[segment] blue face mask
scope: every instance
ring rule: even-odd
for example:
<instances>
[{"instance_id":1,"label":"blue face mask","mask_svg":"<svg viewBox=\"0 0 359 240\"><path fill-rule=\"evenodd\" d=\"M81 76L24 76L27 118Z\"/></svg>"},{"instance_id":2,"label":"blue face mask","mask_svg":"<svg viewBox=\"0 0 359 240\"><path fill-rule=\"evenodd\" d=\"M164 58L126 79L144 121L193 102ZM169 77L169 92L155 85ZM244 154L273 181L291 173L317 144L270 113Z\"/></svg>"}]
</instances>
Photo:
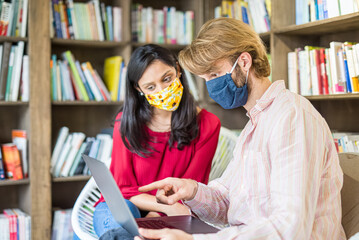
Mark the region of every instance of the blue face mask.
<instances>
[{"instance_id":1,"label":"blue face mask","mask_svg":"<svg viewBox=\"0 0 359 240\"><path fill-rule=\"evenodd\" d=\"M225 109L230 109L237 108L246 104L248 97L247 81L249 70L247 73L245 83L243 86L238 88L235 84L231 76L232 73L236 65L237 65L238 59L237 59L230 72L224 75L211 80L206 82L207 89L211 98L219 104Z\"/></svg>"}]
</instances>

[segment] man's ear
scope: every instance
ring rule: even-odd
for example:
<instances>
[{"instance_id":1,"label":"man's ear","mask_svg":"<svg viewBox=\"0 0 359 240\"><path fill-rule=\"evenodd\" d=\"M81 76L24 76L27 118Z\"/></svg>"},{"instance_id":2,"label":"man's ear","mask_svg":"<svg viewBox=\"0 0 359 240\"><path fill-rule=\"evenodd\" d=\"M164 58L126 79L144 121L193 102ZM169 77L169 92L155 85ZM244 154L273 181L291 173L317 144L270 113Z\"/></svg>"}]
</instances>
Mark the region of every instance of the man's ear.
<instances>
[{"instance_id":1,"label":"man's ear","mask_svg":"<svg viewBox=\"0 0 359 240\"><path fill-rule=\"evenodd\" d=\"M251 55L247 52L243 52L239 57L238 65L240 66L242 71L245 72L249 71L250 67L251 69L252 63L252 59Z\"/></svg>"}]
</instances>

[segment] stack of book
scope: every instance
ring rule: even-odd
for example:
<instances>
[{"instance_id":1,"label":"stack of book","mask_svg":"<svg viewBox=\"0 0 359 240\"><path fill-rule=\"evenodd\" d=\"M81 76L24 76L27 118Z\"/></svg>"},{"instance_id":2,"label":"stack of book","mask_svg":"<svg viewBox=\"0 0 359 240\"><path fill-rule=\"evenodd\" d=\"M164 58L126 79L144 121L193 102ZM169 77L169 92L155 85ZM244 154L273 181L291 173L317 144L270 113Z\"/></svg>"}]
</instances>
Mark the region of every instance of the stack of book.
<instances>
[{"instance_id":1,"label":"stack of book","mask_svg":"<svg viewBox=\"0 0 359 240\"><path fill-rule=\"evenodd\" d=\"M190 44L193 38L194 30L194 11L177 11L175 7L169 7L165 6L163 9L157 10L150 7L145 8L140 4L136 4L132 6L131 17L132 40L135 42L141 42L167 44Z\"/></svg>"},{"instance_id":2,"label":"stack of book","mask_svg":"<svg viewBox=\"0 0 359 240\"><path fill-rule=\"evenodd\" d=\"M352 13L359 11L359 0L296 0L296 23L297 25L315 21L339 16Z\"/></svg>"},{"instance_id":3,"label":"stack of book","mask_svg":"<svg viewBox=\"0 0 359 240\"><path fill-rule=\"evenodd\" d=\"M27 135L26 131L22 130L12 130L12 143L1 144L0 159L0 181L6 179L17 180L27 178L29 174L27 147Z\"/></svg>"},{"instance_id":4,"label":"stack of book","mask_svg":"<svg viewBox=\"0 0 359 240\"><path fill-rule=\"evenodd\" d=\"M51 84L52 88L51 95L53 101L72 101L76 100L87 101L110 101L111 99L110 95L103 81L97 71L92 66L90 62L81 63L77 61L70 51L67 51L62 54L62 60L58 60L56 55L52 55L52 59L50 60L51 74Z\"/></svg>"},{"instance_id":5,"label":"stack of book","mask_svg":"<svg viewBox=\"0 0 359 240\"><path fill-rule=\"evenodd\" d=\"M354 152L359 153L359 133L347 132L334 132L333 135L334 140L338 153L349 152Z\"/></svg>"},{"instance_id":6,"label":"stack of book","mask_svg":"<svg viewBox=\"0 0 359 240\"><path fill-rule=\"evenodd\" d=\"M52 155L51 162L51 172L54 177L65 177L77 175L89 175L89 170L82 158L80 154L85 154L89 156L100 160L109 165L111 161L112 145L112 137L108 134L97 134L96 138L92 137L86 137L84 133L78 132L70 133L68 127L61 127Z\"/></svg>"},{"instance_id":7,"label":"stack of book","mask_svg":"<svg viewBox=\"0 0 359 240\"><path fill-rule=\"evenodd\" d=\"M0 213L0 239L5 240L30 240L31 238L31 218L29 215L17 208L13 209L5 209L1 215Z\"/></svg>"},{"instance_id":8,"label":"stack of book","mask_svg":"<svg viewBox=\"0 0 359 240\"><path fill-rule=\"evenodd\" d=\"M102 41L106 40L111 41L122 41L122 8L115 6L107 6L103 3L100 4L99 0L91 0L86 3L79 2L74 4L73 0L50 0L52 11L50 11L50 23L52 23L50 27L52 37L56 36L57 38L83 40L95 40Z\"/></svg>"},{"instance_id":9,"label":"stack of book","mask_svg":"<svg viewBox=\"0 0 359 240\"><path fill-rule=\"evenodd\" d=\"M271 0L222 0L222 5L215 8L215 18L222 17L226 17L238 19L244 22L249 25L258 33L262 33L270 31L271 27L270 28L271 5Z\"/></svg>"},{"instance_id":10,"label":"stack of book","mask_svg":"<svg viewBox=\"0 0 359 240\"><path fill-rule=\"evenodd\" d=\"M304 49L299 48L292 52L288 53L288 86L290 90L305 96L316 95L355 93L359 93L359 83L358 79L359 71L359 44L348 42L331 42L329 48L316 47L310 46L305 46Z\"/></svg>"},{"instance_id":11,"label":"stack of book","mask_svg":"<svg viewBox=\"0 0 359 240\"><path fill-rule=\"evenodd\" d=\"M11 101L29 101L29 60L28 55L24 55L24 47L25 45L23 41L19 41L17 45L13 45L9 42L5 42L0 45L0 100Z\"/></svg>"},{"instance_id":12,"label":"stack of book","mask_svg":"<svg viewBox=\"0 0 359 240\"><path fill-rule=\"evenodd\" d=\"M0 36L9 36L22 37L26 37L27 16L28 12L28 0L16 0L18 1L12 0L5 0L7 1L2 0L0 3Z\"/></svg>"},{"instance_id":13,"label":"stack of book","mask_svg":"<svg viewBox=\"0 0 359 240\"><path fill-rule=\"evenodd\" d=\"M53 221L52 232L51 240L72 240L73 238L73 231L71 223L71 219L72 209L69 209L65 210L56 210L54 213Z\"/></svg>"}]
</instances>

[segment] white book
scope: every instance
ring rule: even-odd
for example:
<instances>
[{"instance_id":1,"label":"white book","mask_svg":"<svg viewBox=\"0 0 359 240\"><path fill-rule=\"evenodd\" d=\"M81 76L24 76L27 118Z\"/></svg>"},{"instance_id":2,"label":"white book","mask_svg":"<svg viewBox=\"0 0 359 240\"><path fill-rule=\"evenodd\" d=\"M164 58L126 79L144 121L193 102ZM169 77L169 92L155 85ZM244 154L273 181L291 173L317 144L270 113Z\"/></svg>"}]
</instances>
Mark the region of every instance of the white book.
<instances>
[{"instance_id":1,"label":"white book","mask_svg":"<svg viewBox=\"0 0 359 240\"><path fill-rule=\"evenodd\" d=\"M288 55L288 89L292 92L299 94L298 77L298 71L297 67L298 65L297 60L297 56L296 52L289 52Z\"/></svg>"},{"instance_id":2,"label":"white book","mask_svg":"<svg viewBox=\"0 0 359 240\"><path fill-rule=\"evenodd\" d=\"M68 68L68 63L65 59L62 63L62 70L61 72L63 77L62 81L63 80L64 89L66 93L66 99L63 100L68 100L73 101L75 100L75 96L74 91L72 85L72 83L69 69Z\"/></svg>"},{"instance_id":3,"label":"white book","mask_svg":"<svg viewBox=\"0 0 359 240\"><path fill-rule=\"evenodd\" d=\"M74 137L73 133L70 133L67 138L64 144L59 157L55 165L55 167L52 173L54 177L59 177L60 175L61 170L66 160L68 155L71 148L72 142L73 137Z\"/></svg>"},{"instance_id":4,"label":"white book","mask_svg":"<svg viewBox=\"0 0 359 240\"><path fill-rule=\"evenodd\" d=\"M310 57L311 74L312 86L312 94L315 95L319 95L318 74L317 76L317 74L318 68L317 70L315 55L315 50L311 50L309 51Z\"/></svg>"},{"instance_id":5,"label":"white book","mask_svg":"<svg viewBox=\"0 0 359 240\"><path fill-rule=\"evenodd\" d=\"M113 29L114 41L120 41L119 38L120 24L119 26L120 20L119 22L120 15L119 17L120 12L119 7L114 6L112 9L113 11Z\"/></svg>"},{"instance_id":6,"label":"white book","mask_svg":"<svg viewBox=\"0 0 359 240\"><path fill-rule=\"evenodd\" d=\"M328 16L330 18L331 18L335 17L340 16L339 5L338 0L327 0Z\"/></svg>"},{"instance_id":7,"label":"white book","mask_svg":"<svg viewBox=\"0 0 359 240\"><path fill-rule=\"evenodd\" d=\"M13 1L9 4L11 4L10 7L8 14L9 14L9 21L8 25L7 32L6 36L11 36L11 32L12 26L14 23L13 18L15 5L15 1Z\"/></svg>"},{"instance_id":8,"label":"white book","mask_svg":"<svg viewBox=\"0 0 359 240\"><path fill-rule=\"evenodd\" d=\"M147 25L146 20L147 22L147 8L142 8L141 12L140 10L140 16L141 14L140 18L141 22L140 23L141 25L140 29L139 42L143 42L142 43L146 42Z\"/></svg>"},{"instance_id":9,"label":"white book","mask_svg":"<svg viewBox=\"0 0 359 240\"><path fill-rule=\"evenodd\" d=\"M57 61L56 66L56 76L57 92L57 100L60 101L62 100L62 91L61 82L60 69L60 65L61 61Z\"/></svg>"},{"instance_id":10,"label":"white book","mask_svg":"<svg viewBox=\"0 0 359 240\"><path fill-rule=\"evenodd\" d=\"M299 51L298 55L299 61L299 70L300 94L304 96L308 96L312 95L312 87L311 82L310 69L308 69L308 63L307 65L308 59L308 55L307 51Z\"/></svg>"},{"instance_id":11,"label":"white book","mask_svg":"<svg viewBox=\"0 0 359 240\"><path fill-rule=\"evenodd\" d=\"M170 19L171 23L170 28L171 34L170 32L171 38L171 44L177 44L177 40L178 36L177 37L178 32L178 28L176 12L176 8L174 7L170 7L170 11L169 9L170 15Z\"/></svg>"},{"instance_id":12,"label":"white book","mask_svg":"<svg viewBox=\"0 0 359 240\"><path fill-rule=\"evenodd\" d=\"M354 3L354 1L352 0L338 0L340 5L340 14L342 15L349 14L353 13L355 8Z\"/></svg>"},{"instance_id":13,"label":"white book","mask_svg":"<svg viewBox=\"0 0 359 240\"><path fill-rule=\"evenodd\" d=\"M347 85L345 73L344 59L343 55L343 51L340 49L337 54L338 56L339 73L338 74L339 80L339 84L343 84L342 85L344 89L344 92L347 92Z\"/></svg>"},{"instance_id":14,"label":"white book","mask_svg":"<svg viewBox=\"0 0 359 240\"><path fill-rule=\"evenodd\" d=\"M20 31L20 37L26 37L27 26L28 14L28 0L23 0L22 21Z\"/></svg>"},{"instance_id":15,"label":"white book","mask_svg":"<svg viewBox=\"0 0 359 240\"><path fill-rule=\"evenodd\" d=\"M343 43L339 42L331 42L330 44L329 53L331 61L330 62L330 67L332 80L333 86L333 93L336 94L340 93L344 93L343 85L344 81L341 77L339 66L338 52L341 48Z\"/></svg>"},{"instance_id":16,"label":"white book","mask_svg":"<svg viewBox=\"0 0 359 240\"><path fill-rule=\"evenodd\" d=\"M1 69L2 61L3 49L3 45L1 43L0 48L0 67Z\"/></svg>"},{"instance_id":17,"label":"white book","mask_svg":"<svg viewBox=\"0 0 359 240\"><path fill-rule=\"evenodd\" d=\"M146 27L146 33L145 31L146 37L146 42L152 42L153 40L154 25L153 24L153 9L152 7L148 7L146 11L146 17L145 21Z\"/></svg>"},{"instance_id":18,"label":"white book","mask_svg":"<svg viewBox=\"0 0 359 240\"><path fill-rule=\"evenodd\" d=\"M197 86L195 82L195 78L194 77L189 71L185 70L184 69L184 73L186 77L188 83L189 89L189 90L193 96L196 101L200 100L199 99L199 94Z\"/></svg>"},{"instance_id":19,"label":"white book","mask_svg":"<svg viewBox=\"0 0 359 240\"><path fill-rule=\"evenodd\" d=\"M74 133L74 135L73 139L71 143L71 148L60 174L61 176L65 177L69 176L69 172L77 154L82 144L86 137L84 133L78 132L79 133Z\"/></svg>"},{"instance_id":20,"label":"white book","mask_svg":"<svg viewBox=\"0 0 359 240\"><path fill-rule=\"evenodd\" d=\"M177 44L185 44L185 34L184 17L184 13L180 11L177 11L176 14L176 20L178 24L177 37Z\"/></svg>"},{"instance_id":21,"label":"white book","mask_svg":"<svg viewBox=\"0 0 359 240\"><path fill-rule=\"evenodd\" d=\"M121 84L120 95L119 100L122 101L126 100L125 99L125 93L126 83L127 67L125 66L120 70L122 71L121 75L120 86Z\"/></svg>"},{"instance_id":22,"label":"white book","mask_svg":"<svg viewBox=\"0 0 359 240\"><path fill-rule=\"evenodd\" d=\"M20 83L20 78L22 66L22 62L24 50L24 43L23 41L19 41L17 46L18 46L15 52L14 60L14 64L12 73L11 84L11 88L10 90L11 92L10 97L11 95L10 101L17 101L18 99Z\"/></svg>"},{"instance_id":23,"label":"white book","mask_svg":"<svg viewBox=\"0 0 359 240\"><path fill-rule=\"evenodd\" d=\"M21 101L26 102L30 101L29 100L29 62L29 57L28 55L24 55L23 58L22 72L21 79L22 84L21 85Z\"/></svg>"},{"instance_id":24,"label":"white book","mask_svg":"<svg viewBox=\"0 0 359 240\"><path fill-rule=\"evenodd\" d=\"M51 160L51 172L53 172L57 161L59 157L60 153L62 150L65 140L66 140L69 133L69 128L65 127L62 127L59 132L52 155Z\"/></svg>"},{"instance_id":25,"label":"white book","mask_svg":"<svg viewBox=\"0 0 359 240\"><path fill-rule=\"evenodd\" d=\"M111 162L112 144L113 141L110 135L106 134L97 134L96 138L102 140L102 147L100 157L99 155L98 159L103 162L109 167L109 166Z\"/></svg>"},{"instance_id":26,"label":"white book","mask_svg":"<svg viewBox=\"0 0 359 240\"><path fill-rule=\"evenodd\" d=\"M82 63L81 66L86 79L89 84L91 90L94 96L96 101L102 101L103 99L103 98L100 91L97 86L94 79L93 79L91 74L89 70L87 68L86 63Z\"/></svg>"},{"instance_id":27,"label":"white book","mask_svg":"<svg viewBox=\"0 0 359 240\"><path fill-rule=\"evenodd\" d=\"M186 44L190 44L191 43L193 39L194 29L194 12L192 11L186 11L186 40Z\"/></svg>"},{"instance_id":28,"label":"white book","mask_svg":"<svg viewBox=\"0 0 359 240\"><path fill-rule=\"evenodd\" d=\"M103 81L98 73L96 69L94 69L94 73L101 88L108 101L112 100L111 99L111 96L108 90Z\"/></svg>"},{"instance_id":29,"label":"white book","mask_svg":"<svg viewBox=\"0 0 359 240\"><path fill-rule=\"evenodd\" d=\"M9 220L4 214L0 214L0 239L3 240L10 240L10 233L9 228L10 228L9 224Z\"/></svg>"},{"instance_id":30,"label":"white book","mask_svg":"<svg viewBox=\"0 0 359 240\"><path fill-rule=\"evenodd\" d=\"M25 228L26 230L25 221L25 215L20 209L16 208L14 209L12 209L12 210L16 216L18 221L17 228L17 230L18 240L25 240Z\"/></svg>"},{"instance_id":31,"label":"white book","mask_svg":"<svg viewBox=\"0 0 359 240\"><path fill-rule=\"evenodd\" d=\"M96 21L99 36L99 40L102 41L106 40L105 39L104 35L104 31L102 23L102 19L100 13L100 7L99 0L93 0L94 8L95 9Z\"/></svg>"}]
</instances>

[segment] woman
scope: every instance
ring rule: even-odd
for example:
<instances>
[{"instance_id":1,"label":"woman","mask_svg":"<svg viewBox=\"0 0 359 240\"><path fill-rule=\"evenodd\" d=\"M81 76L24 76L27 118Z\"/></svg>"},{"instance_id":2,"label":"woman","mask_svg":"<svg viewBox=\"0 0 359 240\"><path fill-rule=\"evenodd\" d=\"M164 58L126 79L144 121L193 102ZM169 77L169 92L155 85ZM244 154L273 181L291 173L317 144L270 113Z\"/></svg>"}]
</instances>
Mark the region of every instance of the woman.
<instances>
[{"instance_id":1,"label":"woman","mask_svg":"<svg viewBox=\"0 0 359 240\"><path fill-rule=\"evenodd\" d=\"M110 169L130 209L135 217L151 217L163 215L190 215L188 208L180 203L176 203L172 206L156 203L155 192L145 193L138 192L138 187L168 177L190 178L203 183L207 183L213 158L217 145L220 127L220 121L216 116L203 109L198 108L192 96L189 92L188 85L182 70L178 63L176 56L168 50L159 46L150 44L138 48L133 52L127 68L126 89L126 94L123 111L118 114L114 127L112 160ZM94 214L94 227L96 232L99 237L108 230L119 226L112 216L102 196L96 206Z\"/></svg>"}]
</instances>

